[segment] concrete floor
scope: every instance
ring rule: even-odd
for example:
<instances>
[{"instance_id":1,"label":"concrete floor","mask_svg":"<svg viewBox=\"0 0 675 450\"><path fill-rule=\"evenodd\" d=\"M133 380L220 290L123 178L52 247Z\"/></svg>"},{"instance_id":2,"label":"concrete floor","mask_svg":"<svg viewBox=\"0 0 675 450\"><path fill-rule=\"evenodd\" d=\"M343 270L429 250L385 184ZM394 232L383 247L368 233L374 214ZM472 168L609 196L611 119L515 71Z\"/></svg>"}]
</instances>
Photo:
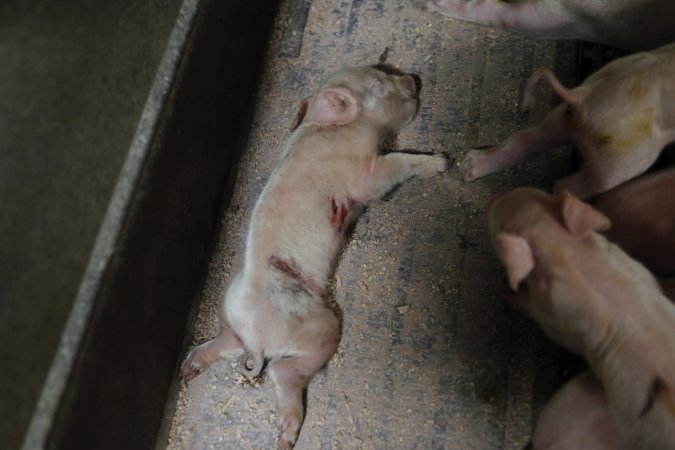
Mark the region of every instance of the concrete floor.
<instances>
[{"instance_id":1,"label":"concrete floor","mask_svg":"<svg viewBox=\"0 0 675 450\"><path fill-rule=\"evenodd\" d=\"M306 418L296 449L520 449L528 442L538 411L566 375L568 357L545 339L534 324L509 308L503 272L487 239L483 207L489 195L525 184L549 188L553 180L570 169L566 148L470 184L462 182L456 167L443 177L409 181L384 201L374 203L357 224L336 271L333 293L345 319L341 347L325 369L315 376L308 389ZM270 46L248 147L240 165L234 195L224 216L217 245L202 291L198 293L200 306L195 329L195 343L216 335L218 298L240 266L244 232L254 203L277 160L299 101L312 92L327 75L344 65L374 64L385 55L388 64L420 74L423 83L421 109L415 121L399 136L398 147L446 153L459 159L464 149L498 142L514 130L539 121L551 107L553 97L542 87L536 109L527 116L518 112L524 84L534 67L552 66L567 84L575 83L576 57L575 44L535 41L431 14L415 2L374 0L312 1L305 25L303 13L310 1L284 1ZM220 361L192 382L180 386L167 438L159 444L160 449L273 448L278 430L273 384L244 385L229 361Z\"/></svg>"}]
</instances>

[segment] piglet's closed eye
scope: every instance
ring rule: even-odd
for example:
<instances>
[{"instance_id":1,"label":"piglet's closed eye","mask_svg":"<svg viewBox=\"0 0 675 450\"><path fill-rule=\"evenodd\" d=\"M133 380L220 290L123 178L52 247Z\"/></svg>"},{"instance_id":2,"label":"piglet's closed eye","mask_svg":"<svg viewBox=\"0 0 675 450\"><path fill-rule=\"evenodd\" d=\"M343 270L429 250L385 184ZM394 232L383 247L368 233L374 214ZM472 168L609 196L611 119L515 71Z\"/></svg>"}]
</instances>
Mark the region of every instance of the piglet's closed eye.
<instances>
[{"instance_id":1,"label":"piglet's closed eye","mask_svg":"<svg viewBox=\"0 0 675 450\"><path fill-rule=\"evenodd\" d=\"M515 291L518 291L518 286L523 279L525 279L534 267L534 260L531 248L526 240L522 237L510 233L502 232L496 236L498 251L507 272L510 287Z\"/></svg>"},{"instance_id":2,"label":"piglet's closed eye","mask_svg":"<svg viewBox=\"0 0 675 450\"><path fill-rule=\"evenodd\" d=\"M611 224L610 220L604 215L588 204L580 200L569 192L563 191L559 196L561 208L561 213L564 225L571 234L577 238L583 238L591 232L599 230L605 230L609 228Z\"/></svg>"}]
</instances>

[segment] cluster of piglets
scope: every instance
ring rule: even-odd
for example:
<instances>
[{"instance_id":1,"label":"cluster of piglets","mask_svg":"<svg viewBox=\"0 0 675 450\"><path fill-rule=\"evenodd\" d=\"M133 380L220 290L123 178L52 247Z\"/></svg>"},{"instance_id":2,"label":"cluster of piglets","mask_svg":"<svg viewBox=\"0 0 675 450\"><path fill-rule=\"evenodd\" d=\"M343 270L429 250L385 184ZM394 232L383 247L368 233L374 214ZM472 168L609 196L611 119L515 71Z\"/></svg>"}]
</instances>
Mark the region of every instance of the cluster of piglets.
<instances>
[{"instance_id":1,"label":"cluster of piglets","mask_svg":"<svg viewBox=\"0 0 675 450\"><path fill-rule=\"evenodd\" d=\"M468 182L526 160L547 149L574 142L583 159L581 170L554 183L554 196L538 189L523 187L492 199L488 205L488 222L492 242L508 274L515 307L532 317L552 340L585 357L591 369L566 383L544 408L528 449L675 449L675 185L675 167L634 178L650 168L666 145L675 140L675 42L675 2L664 0L643 1L517 0L430 0L428 8L445 15L543 38L576 38L611 44L629 50L643 50L610 63L573 89L566 89L549 69L537 69L526 85L523 108L531 106L533 85L543 77L562 101L538 126L517 132L487 151L470 150L458 169Z\"/></svg>"},{"instance_id":2,"label":"cluster of piglets","mask_svg":"<svg viewBox=\"0 0 675 450\"><path fill-rule=\"evenodd\" d=\"M607 65L575 89L567 89L546 69L537 70L528 84L525 104L530 102L532 87L542 76L563 101L538 127L515 134L491 150L470 152L459 168L465 179L472 180L524 160L545 149L568 142L576 143L585 160L581 171L555 184L556 197L535 189L521 188L494 200L488 211L492 239L514 289L527 287L513 302L537 321L552 339L587 357L591 370L565 385L543 411L531 445L539 449L675 448L675 308L665 295L656 277L628 253L659 275L666 293L675 293L675 234L674 169L625 183L649 168L665 145L675 138L675 43L658 49L629 56ZM408 179L444 173L452 164L445 156L380 151L380 145L412 120L419 106L419 79L382 65L344 69L331 76L315 95L302 100L290 138L281 151L281 159L254 207L248 230L243 269L233 279L221 303L219 336L193 349L181 368L186 380L198 375L217 359L228 356L237 356L241 373L252 379L266 370L276 387L280 421L279 446L293 448L304 418L303 392L313 375L335 354L340 338L340 323L326 291L348 228L368 203ZM552 0L435 0L429 4L441 13L545 37L585 38L639 50L666 43L674 33L675 2L661 1L657 16L647 14L646 4L655 2ZM597 200L597 209L579 199L596 196L615 187ZM609 229L606 235L625 250L595 232Z\"/></svg>"},{"instance_id":3,"label":"cluster of piglets","mask_svg":"<svg viewBox=\"0 0 675 450\"><path fill-rule=\"evenodd\" d=\"M533 449L675 449L675 306L664 293L657 278L646 267L668 269L661 274L673 276L674 213L675 201L669 191L675 190L675 169L667 172L645 177L620 187L601 198L598 206L604 213L565 191L555 196L533 188L519 188L493 200L488 207L488 223L493 244L507 271L510 287L519 291L513 298L513 306L534 318L551 339L586 358L591 370L571 380L559 391L542 412L532 442ZM643 265L597 231L608 230L611 222L614 226L610 236L618 242L637 248L634 257L642 257ZM650 206L659 201L663 209L645 210L639 202L655 193L655 197L645 202ZM637 236L631 232L646 222L650 222ZM664 242L657 238L666 234Z\"/></svg>"}]
</instances>

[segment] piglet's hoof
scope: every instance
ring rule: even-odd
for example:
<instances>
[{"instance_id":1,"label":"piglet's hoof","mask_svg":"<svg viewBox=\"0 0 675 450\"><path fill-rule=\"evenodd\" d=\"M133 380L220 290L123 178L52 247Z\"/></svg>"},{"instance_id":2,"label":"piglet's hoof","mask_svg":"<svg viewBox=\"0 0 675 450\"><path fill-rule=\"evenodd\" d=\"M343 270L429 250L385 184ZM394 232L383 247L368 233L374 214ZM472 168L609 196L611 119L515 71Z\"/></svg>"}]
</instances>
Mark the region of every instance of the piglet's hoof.
<instances>
[{"instance_id":1,"label":"piglet's hoof","mask_svg":"<svg viewBox=\"0 0 675 450\"><path fill-rule=\"evenodd\" d=\"M283 420L280 427L280 431L278 437L278 449L292 449L295 445L299 431L300 427L300 423L294 419L289 420Z\"/></svg>"},{"instance_id":2,"label":"piglet's hoof","mask_svg":"<svg viewBox=\"0 0 675 450\"><path fill-rule=\"evenodd\" d=\"M183 364L180 372L182 377L187 381L191 380L197 376L205 369L206 365L201 359L198 352L193 351L189 355Z\"/></svg>"},{"instance_id":3,"label":"piglet's hoof","mask_svg":"<svg viewBox=\"0 0 675 450\"><path fill-rule=\"evenodd\" d=\"M295 442L295 440L287 439L283 437L283 432L280 432L278 438L277 449L280 450L285 450L294 448Z\"/></svg>"},{"instance_id":4,"label":"piglet's hoof","mask_svg":"<svg viewBox=\"0 0 675 450\"><path fill-rule=\"evenodd\" d=\"M465 181L473 181L480 176L479 172L478 161L477 161L481 156L482 150L470 150L462 161L459 165L459 169L460 173Z\"/></svg>"},{"instance_id":5,"label":"piglet's hoof","mask_svg":"<svg viewBox=\"0 0 675 450\"><path fill-rule=\"evenodd\" d=\"M435 154L433 155L420 155L419 158L421 158L422 164L419 170L418 175L423 178L427 178L445 172L451 167L454 160L450 159L446 154Z\"/></svg>"},{"instance_id":6,"label":"piglet's hoof","mask_svg":"<svg viewBox=\"0 0 675 450\"><path fill-rule=\"evenodd\" d=\"M434 158L434 164L431 165L431 171L429 175L434 175L437 173L443 173L449 170L450 166L451 168L455 160L444 154L439 154L431 156Z\"/></svg>"}]
</instances>

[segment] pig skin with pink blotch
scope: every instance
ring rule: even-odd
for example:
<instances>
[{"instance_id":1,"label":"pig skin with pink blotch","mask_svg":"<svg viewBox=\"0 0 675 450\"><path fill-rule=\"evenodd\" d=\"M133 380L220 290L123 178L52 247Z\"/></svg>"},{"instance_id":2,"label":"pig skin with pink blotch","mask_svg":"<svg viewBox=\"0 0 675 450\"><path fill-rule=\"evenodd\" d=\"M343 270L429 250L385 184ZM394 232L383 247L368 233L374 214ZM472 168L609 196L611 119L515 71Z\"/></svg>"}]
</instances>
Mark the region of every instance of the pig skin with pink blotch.
<instances>
[{"instance_id":1,"label":"pig skin with pink blotch","mask_svg":"<svg viewBox=\"0 0 675 450\"><path fill-rule=\"evenodd\" d=\"M512 299L515 307L535 320L552 340L585 357L594 376L602 387L613 422L620 434L619 441L629 449L675 449L675 307L662 292L656 279L647 269L597 232L610 228L609 218L566 191L554 196L533 188L518 188L493 200L488 207L488 221L491 238L497 254L505 267L511 288L522 291ZM572 448L562 445L570 436L552 437L535 431L537 449ZM559 425L544 422L544 429L560 430ZM597 405L597 392L589 396L591 405ZM579 430L592 430L586 423L578 423Z\"/></svg>"},{"instance_id":2,"label":"pig skin with pink blotch","mask_svg":"<svg viewBox=\"0 0 675 450\"><path fill-rule=\"evenodd\" d=\"M379 198L400 183L413 177L429 177L446 171L451 163L445 156L391 152L381 155L380 146L384 139L397 132L412 120L419 106L419 87L415 77L380 66L365 66L340 70L329 78L316 94L302 101L292 134L281 152L281 161L271 175L254 208L248 229L243 270L234 276L223 298L220 313L220 334L212 340L193 349L183 364L181 371L183 378L191 379L206 369L214 360L228 356L238 356L240 371L249 378L256 377L265 369L275 384L280 419L279 446L286 449L294 446L304 418L303 392L313 375L326 364L336 350L340 339L340 324L327 296L327 287L344 241L345 231L369 201Z\"/></svg>"}]
</instances>

